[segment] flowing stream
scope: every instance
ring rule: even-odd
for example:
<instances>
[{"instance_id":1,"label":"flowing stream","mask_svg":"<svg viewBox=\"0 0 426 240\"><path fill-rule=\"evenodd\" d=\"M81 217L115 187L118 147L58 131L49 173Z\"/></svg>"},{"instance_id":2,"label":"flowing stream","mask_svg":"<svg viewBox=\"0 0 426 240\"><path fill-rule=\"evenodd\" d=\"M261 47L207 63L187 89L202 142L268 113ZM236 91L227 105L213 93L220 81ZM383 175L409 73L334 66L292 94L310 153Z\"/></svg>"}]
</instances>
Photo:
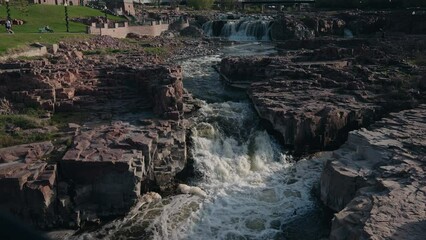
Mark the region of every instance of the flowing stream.
<instances>
[{"instance_id":1,"label":"flowing stream","mask_svg":"<svg viewBox=\"0 0 426 240\"><path fill-rule=\"evenodd\" d=\"M205 101L203 106L194 118L192 155L198 177L187 184L199 187L208 195L204 197L199 194L184 194L163 198L160 202L144 205L137 213L104 228L104 232L96 237L107 239L313 239L319 238L318 231L310 232L302 228L311 226L313 230L318 228L320 220L311 217L317 214L318 205L311 193L313 186L318 182L323 162L314 159L295 162L277 142L260 126L258 117L247 98L244 92L228 88L221 83L218 75L211 66L227 55L252 55L275 54L273 46L256 43L250 43L225 47L220 55L189 59L181 63L184 70L185 87L198 98ZM303 226L299 226L298 221L302 221Z\"/></svg>"},{"instance_id":2,"label":"flowing stream","mask_svg":"<svg viewBox=\"0 0 426 240\"><path fill-rule=\"evenodd\" d=\"M223 37L233 41L270 41L270 28L272 23L270 19L243 19L241 20L233 20L209 21L203 25L203 30L207 36L214 37Z\"/></svg>"}]
</instances>

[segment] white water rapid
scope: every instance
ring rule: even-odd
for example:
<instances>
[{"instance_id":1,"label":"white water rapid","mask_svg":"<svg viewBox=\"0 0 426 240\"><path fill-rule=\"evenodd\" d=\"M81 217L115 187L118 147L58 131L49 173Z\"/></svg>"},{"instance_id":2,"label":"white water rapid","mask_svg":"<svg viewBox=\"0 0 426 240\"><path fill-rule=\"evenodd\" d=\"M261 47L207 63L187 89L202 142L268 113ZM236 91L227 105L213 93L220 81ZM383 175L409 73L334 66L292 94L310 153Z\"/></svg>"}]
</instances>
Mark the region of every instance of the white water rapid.
<instances>
[{"instance_id":1,"label":"white water rapid","mask_svg":"<svg viewBox=\"0 0 426 240\"><path fill-rule=\"evenodd\" d=\"M243 20L228 20L223 24L221 22L209 21L203 25L203 30L206 35L210 37L223 37L229 40L234 41L270 41L270 30L271 20L257 20L245 19Z\"/></svg>"},{"instance_id":2,"label":"white water rapid","mask_svg":"<svg viewBox=\"0 0 426 240\"><path fill-rule=\"evenodd\" d=\"M103 227L101 231L85 234L79 239L152 239L159 240L168 239L172 240L247 239L302 239L286 237L282 228L298 218L306 222L304 215L309 215L318 208L315 198L311 194L312 187L319 179L323 163L318 160L302 160L295 162L274 139L260 125L257 115L246 98L242 97L245 93L227 89L221 85L217 75L210 66L221 59L217 56L188 59L181 63L185 74L185 87L197 97L205 100L208 99L193 120L196 124L192 130L193 146L191 150L197 177L186 184L202 189L182 187L189 193L163 198L160 202L143 205L139 210L123 219L117 220ZM254 44L250 45L234 46L224 49L224 54L249 54L247 49L252 49L254 55L260 55L259 50L261 46ZM269 46L263 46L266 53L271 53Z\"/></svg>"}]
</instances>

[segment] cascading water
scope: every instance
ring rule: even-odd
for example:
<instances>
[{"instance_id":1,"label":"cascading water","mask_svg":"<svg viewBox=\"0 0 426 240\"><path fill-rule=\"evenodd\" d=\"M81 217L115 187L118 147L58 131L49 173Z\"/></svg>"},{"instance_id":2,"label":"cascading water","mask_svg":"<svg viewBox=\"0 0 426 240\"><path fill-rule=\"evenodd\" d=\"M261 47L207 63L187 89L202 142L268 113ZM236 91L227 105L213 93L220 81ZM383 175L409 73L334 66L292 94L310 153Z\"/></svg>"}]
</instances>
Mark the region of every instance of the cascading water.
<instances>
[{"instance_id":1,"label":"cascading water","mask_svg":"<svg viewBox=\"0 0 426 240\"><path fill-rule=\"evenodd\" d=\"M204 32L207 36L214 37L223 37L233 41L270 41L270 26L272 22L269 20L256 20L247 19L238 21L232 20L228 20L210 21L204 24L203 27Z\"/></svg>"},{"instance_id":2,"label":"cascading water","mask_svg":"<svg viewBox=\"0 0 426 240\"><path fill-rule=\"evenodd\" d=\"M318 180L321 172L322 162L318 160L302 160L295 163L271 136L260 126L258 117L248 101L241 97L241 93L218 87L218 75L208 67L219 60L219 55L186 60L181 63L185 74L186 88L200 98L206 91L210 103L205 103L194 118L195 125L192 131L193 145L192 154L195 169L200 177L192 180L189 184L200 188L206 192L206 197L201 194L182 194L164 198L160 202L143 205L138 211L130 213L126 218L114 221L95 233L84 234L80 239L153 239L158 240L171 239L313 239L297 223L296 232L302 232L302 237L289 237L285 232L294 221L303 218L304 224L317 209L316 200L311 195L311 189ZM260 45L253 44L239 48L235 46L224 49L225 54L236 53L246 55L251 53L242 50L252 49L251 54L259 55ZM266 53L272 53L270 48L263 46ZM316 218L313 224L318 225ZM314 237L320 237L316 232Z\"/></svg>"}]
</instances>

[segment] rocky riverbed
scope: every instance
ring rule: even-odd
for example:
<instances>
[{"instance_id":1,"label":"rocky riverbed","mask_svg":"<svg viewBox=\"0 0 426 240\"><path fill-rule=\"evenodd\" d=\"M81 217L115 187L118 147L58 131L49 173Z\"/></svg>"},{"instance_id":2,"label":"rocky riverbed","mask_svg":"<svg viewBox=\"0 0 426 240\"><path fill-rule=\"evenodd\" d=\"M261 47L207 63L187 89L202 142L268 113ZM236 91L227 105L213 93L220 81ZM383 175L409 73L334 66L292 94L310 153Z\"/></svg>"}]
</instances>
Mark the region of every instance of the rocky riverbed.
<instances>
[{"instance_id":1,"label":"rocky riverbed","mask_svg":"<svg viewBox=\"0 0 426 240\"><path fill-rule=\"evenodd\" d=\"M156 38L135 37L124 41L103 37L95 37L89 40L61 43L49 49L50 54L43 58L8 61L0 64L1 111L5 116L0 153L0 206L41 229L82 229L93 224L98 226L113 218L122 217L91 233L74 236L84 238L147 237L157 239L197 239L201 237L263 239L308 239L327 236L328 224L316 199L336 213L331 223L330 239L423 239L425 219L424 158L426 121L425 92L426 70L420 57L425 49L424 26L412 20L424 20L425 13L408 18L407 12L334 12L294 14L263 21L231 23L224 19L217 23L203 19L206 35L225 37L232 40L280 40L271 47L262 42L223 49L220 43L208 38L199 39L201 23L192 24L195 39L176 38L173 31ZM188 88L208 103L197 100L184 87L182 66L187 69ZM294 225L302 221L313 224L311 231L302 231ZM189 175L198 187L179 186ZM215 64L224 81L222 86L209 64ZM319 186L317 199L311 193L317 181ZM54 238L68 238L67 234L49 235ZM28 108L37 109L36 116L28 114ZM406 19L395 26L397 15ZM246 90L251 103L244 101ZM230 53L239 47L237 56ZM325 154L311 155L323 151L331 151ZM174 196L179 191L187 194Z\"/></svg>"},{"instance_id":2,"label":"rocky riverbed","mask_svg":"<svg viewBox=\"0 0 426 240\"><path fill-rule=\"evenodd\" d=\"M322 33L305 25L299 27L282 25L288 31L293 31L293 35L285 35L291 39L277 44L281 54L271 57L225 57L218 66L223 79L230 86L246 89L255 108L267 128L298 156L326 150L334 150L331 157L324 157L327 161L321 177L320 195L324 204L337 213L333 219L330 239L421 239L425 236L424 225L425 190L421 187L424 176L424 134L425 72L424 66L409 60L424 52L426 38L422 35L407 35L389 32L385 35L366 35L348 39L313 36L332 34L338 24L333 23ZM371 33L378 32L380 14L373 17L375 24L364 22L364 31L369 25ZM294 21L299 18L286 17L284 22ZM413 22L412 29L424 32Z\"/></svg>"},{"instance_id":3,"label":"rocky riverbed","mask_svg":"<svg viewBox=\"0 0 426 240\"><path fill-rule=\"evenodd\" d=\"M39 109L47 119L43 119L44 128L39 129L8 121L4 134L17 137L24 131L35 133L50 128L55 132L44 142L13 146L1 149L0 164L1 206L44 230L56 227L78 228L88 222L99 223L106 218L125 214L138 202L144 193L154 190L163 193L175 192L175 177L187 166L187 130L189 123L182 117L195 109L192 96L183 88L181 67L165 63L161 57L147 53L141 47L106 37L97 37L88 41L61 43L48 57L27 61L11 61L0 64L1 94L16 113L27 107ZM58 114L62 117L58 122L53 120Z\"/></svg>"}]
</instances>

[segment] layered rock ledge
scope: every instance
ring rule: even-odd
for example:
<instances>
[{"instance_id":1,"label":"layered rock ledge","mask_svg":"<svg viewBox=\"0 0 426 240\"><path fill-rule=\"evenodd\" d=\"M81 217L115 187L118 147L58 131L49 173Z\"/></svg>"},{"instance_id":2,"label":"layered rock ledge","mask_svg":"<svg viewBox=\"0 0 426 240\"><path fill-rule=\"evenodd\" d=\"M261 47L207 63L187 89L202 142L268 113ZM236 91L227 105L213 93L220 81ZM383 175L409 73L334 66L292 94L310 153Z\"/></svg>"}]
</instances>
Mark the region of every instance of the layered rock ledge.
<instances>
[{"instance_id":1,"label":"layered rock ledge","mask_svg":"<svg viewBox=\"0 0 426 240\"><path fill-rule=\"evenodd\" d=\"M324 203L335 211L339 211L333 219L330 239L423 239L426 234L426 182L425 178L426 162L426 105L422 105L417 108L394 113L373 125L368 129L363 129L351 132L347 141L340 149L333 152L332 157L327 163L321 177L321 198Z\"/></svg>"},{"instance_id":2,"label":"layered rock ledge","mask_svg":"<svg viewBox=\"0 0 426 240\"><path fill-rule=\"evenodd\" d=\"M311 50L302 49L285 52L285 56L251 58L241 57L232 57L223 59L220 66L221 73L228 84L235 87L248 87L248 93L259 115L270 127L276 131L284 144L293 149L295 154L301 154L321 150L331 150L337 148L346 141L349 131L370 125L387 113L413 107L424 100L422 82L418 69L405 61L401 55L401 50L395 45L406 39L397 39L387 42L378 41L374 39L346 40L332 40L328 43L323 39L304 41L304 44L320 46ZM421 38L413 41L414 49L420 48L425 39Z\"/></svg>"},{"instance_id":3,"label":"layered rock ledge","mask_svg":"<svg viewBox=\"0 0 426 240\"><path fill-rule=\"evenodd\" d=\"M59 227L78 228L88 223L100 223L105 219L125 215L138 201L142 201L142 195L150 191L169 194L176 190L177 176L187 165L187 136L188 121L184 119L184 114L193 111L192 96L183 88L181 67L165 63L156 57L145 53L143 49L106 37L95 37L88 42L72 43L61 43L56 52L44 58L24 61L18 60L0 63L0 96L17 108L35 108L44 113L40 123L49 124L49 117L59 114L66 119L58 126L45 126L56 129L51 141L19 145L0 149L0 208L5 210L42 229L50 229ZM2 133L11 135L26 131L38 132L45 129L20 129L12 121ZM75 114L82 116L78 124L70 121ZM11 115L18 119L21 115Z\"/></svg>"}]
</instances>

